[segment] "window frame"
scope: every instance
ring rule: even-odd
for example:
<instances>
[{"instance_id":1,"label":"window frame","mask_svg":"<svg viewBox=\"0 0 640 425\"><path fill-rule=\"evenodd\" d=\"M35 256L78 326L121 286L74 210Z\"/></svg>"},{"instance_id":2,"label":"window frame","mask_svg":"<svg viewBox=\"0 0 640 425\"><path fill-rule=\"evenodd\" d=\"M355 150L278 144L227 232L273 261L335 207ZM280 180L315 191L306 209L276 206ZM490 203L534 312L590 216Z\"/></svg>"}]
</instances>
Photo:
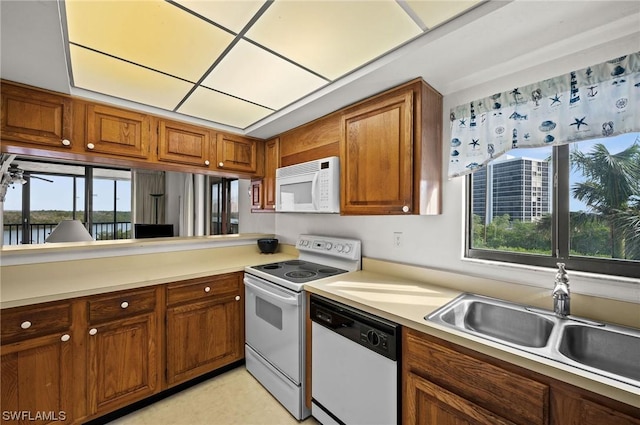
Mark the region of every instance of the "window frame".
<instances>
[{"instance_id":1,"label":"window frame","mask_svg":"<svg viewBox=\"0 0 640 425\"><path fill-rule=\"evenodd\" d=\"M466 201L465 212L465 258L485 260L534 266L556 268L558 262L566 263L567 269L584 272L635 278L640 278L640 266L638 262L620 259L584 257L570 255L570 236L569 232L570 206L570 185L569 180L571 168L569 160L570 144L552 146L552 165L553 169L551 193L552 199L552 210L551 214L552 228L552 254L548 256L537 254L529 254L474 248L471 245L473 238L473 205L472 174L468 175L465 180L465 197Z\"/></svg>"}]
</instances>

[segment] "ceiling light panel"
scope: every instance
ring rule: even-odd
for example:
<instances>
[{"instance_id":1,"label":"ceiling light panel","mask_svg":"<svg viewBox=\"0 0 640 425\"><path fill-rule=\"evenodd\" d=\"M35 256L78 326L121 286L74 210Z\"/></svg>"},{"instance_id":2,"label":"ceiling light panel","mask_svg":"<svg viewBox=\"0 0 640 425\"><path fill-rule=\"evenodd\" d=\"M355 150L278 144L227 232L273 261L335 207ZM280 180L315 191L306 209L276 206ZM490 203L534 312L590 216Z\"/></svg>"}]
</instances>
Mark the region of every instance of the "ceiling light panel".
<instances>
[{"instance_id":1,"label":"ceiling light panel","mask_svg":"<svg viewBox=\"0 0 640 425\"><path fill-rule=\"evenodd\" d=\"M274 112L275 111L206 88L198 87L179 108L177 112L235 127L242 129Z\"/></svg>"},{"instance_id":2,"label":"ceiling light panel","mask_svg":"<svg viewBox=\"0 0 640 425\"><path fill-rule=\"evenodd\" d=\"M199 80L215 60L233 40L233 35L175 6L160 0L132 1L107 0L95 1L67 0L65 4L67 19L69 41L154 69L194 82Z\"/></svg>"},{"instance_id":3,"label":"ceiling light panel","mask_svg":"<svg viewBox=\"0 0 640 425\"><path fill-rule=\"evenodd\" d=\"M70 51L72 68L75 86L100 93L125 99L165 109L172 110L192 87L190 83L116 59L71 44Z\"/></svg>"},{"instance_id":4,"label":"ceiling light panel","mask_svg":"<svg viewBox=\"0 0 640 425\"><path fill-rule=\"evenodd\" d=\"M439 1L433 0L429 1L419 0L406 0L406 2L427 27L430 29L444 22L465 11L482 2L484 0L466 1L455 1L447 0Z\"/></svg>"},{"instance_id":5,"label":"ceiling light panel","mask_svg":"<svg viewBox=\"0 0 640 425\"><path fill-rule=\"evenodd\" d=\"M250 101L274 109L279 109L289 104L326 84L327 81L269 52L246 41L242 40L232 48L232 49L202 83L203 85Z\"/></svg>"},{"instance_id":6,"label":"ceiling light panel","mask_svg":"<svg viewBox=\"0 0 640 425\"><path fill-rule=\"evenodd\" d=\"M421 30L411 18L395 1L275 1L249 30L246 37L332 80L337 78L357 68L420 34Z\"/></svg>"},{"instance_id":7,"label":"ceiling light panel","mask_svg":"<svg viewBox=\"0 0 640 425\"><path fill-rule=\"evenodd\" d=\"M265 1L254 1L246 0L240 1L236 0L228 1L218 0L214 1L192 0L180 0L175 2L210 20L236 33L241 31L258 11Z\"/></svg>"}]
</instances>

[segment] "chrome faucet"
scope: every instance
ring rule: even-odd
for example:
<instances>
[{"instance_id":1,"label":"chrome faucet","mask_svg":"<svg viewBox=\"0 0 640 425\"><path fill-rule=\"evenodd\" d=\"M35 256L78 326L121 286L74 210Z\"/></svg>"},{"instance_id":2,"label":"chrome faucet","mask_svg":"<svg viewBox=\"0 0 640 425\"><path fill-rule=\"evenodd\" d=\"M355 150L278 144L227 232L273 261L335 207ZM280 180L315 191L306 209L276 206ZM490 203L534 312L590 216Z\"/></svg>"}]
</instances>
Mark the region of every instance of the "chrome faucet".
<instances>
[{"instance_id":1,"label":"chrome faucet","mask_svg":"<svg viewBox=\"0 0 640 425\"><path fill-rule=\"evenodd\" d=\"M554 288L552 293L554 312L559 318L565 318L570 315L570 298L569 281L564 263L557 263L558 269L555 278Z\"/></svg>"}]
</instances>

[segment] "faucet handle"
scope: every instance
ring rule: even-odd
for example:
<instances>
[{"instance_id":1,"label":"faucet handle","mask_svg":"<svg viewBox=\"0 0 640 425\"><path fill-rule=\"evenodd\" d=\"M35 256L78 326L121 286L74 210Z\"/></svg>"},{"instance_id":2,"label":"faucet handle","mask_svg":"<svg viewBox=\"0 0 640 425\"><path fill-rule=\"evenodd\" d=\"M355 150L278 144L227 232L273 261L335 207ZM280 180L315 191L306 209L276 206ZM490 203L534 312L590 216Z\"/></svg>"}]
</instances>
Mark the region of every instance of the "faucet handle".
<instances>
[{"instance_id":1,"label":"faucet handle","mask_svg":"<svg viewBox=\"0 0 640 425\"><path fill-rule=\"evenodd\" d=\"M557 263L558 269L558 270L555 277L556 284L559 283L563 283L568 285L569 281L569 280L565 267L565 263L559 263L561 262Z\"/></svg>"}]
</instances>

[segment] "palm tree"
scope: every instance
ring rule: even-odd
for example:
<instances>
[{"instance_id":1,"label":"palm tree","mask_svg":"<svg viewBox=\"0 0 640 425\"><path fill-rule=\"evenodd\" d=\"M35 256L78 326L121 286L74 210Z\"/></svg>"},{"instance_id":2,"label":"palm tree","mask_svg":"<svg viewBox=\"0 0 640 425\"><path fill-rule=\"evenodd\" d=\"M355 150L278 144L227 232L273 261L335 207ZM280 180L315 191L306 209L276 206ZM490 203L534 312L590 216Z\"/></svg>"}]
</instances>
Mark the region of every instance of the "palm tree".
<instances>
[{"instance_id":1,"label":"palm tree","mask_svg":"<svg viewBox=\"0 0 640 425\"><path fill-rule=\"evenodd\" d=\"M573 196L578 200L583 202L593 211L601 215L609 223L611 242L611 258L625 258L625 238L634 235L625 227L638 221L617 219L622 211L625 215L630 211L629 202L640 194L640 150L639 137L629 148L616 154L611 154L605 146L599 143L594 146L591 152L585 153L574 149L570 155L572 167L580 171L585 178L584 182L576 183L572 189Z\"/></svg>"}]
</instances>

